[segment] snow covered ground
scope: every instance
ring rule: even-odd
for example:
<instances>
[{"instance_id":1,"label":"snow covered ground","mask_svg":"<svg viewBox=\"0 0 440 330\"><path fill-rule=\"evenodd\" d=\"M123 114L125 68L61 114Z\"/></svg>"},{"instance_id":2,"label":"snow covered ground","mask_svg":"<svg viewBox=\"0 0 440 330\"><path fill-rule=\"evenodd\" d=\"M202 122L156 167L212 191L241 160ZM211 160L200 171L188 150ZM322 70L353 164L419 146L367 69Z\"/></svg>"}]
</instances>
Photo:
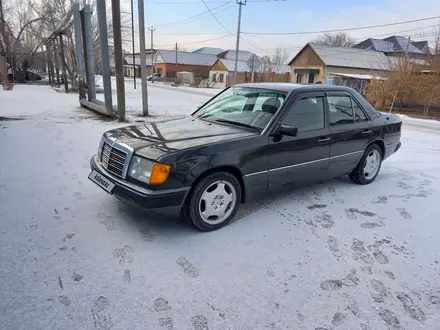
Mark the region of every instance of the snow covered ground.
<instances>
[{"instance_id":1,"label":"snow covered ground","mask_svg":"<svg viewBox=\"0 0 440 330\"><path fill-rule=\"evenodd\" d=\"M244 329L440 329L440 212L437 206L440 200L440 135L435 122L417 123L405 118L402 149L385 162L376 182L367 186L354 185L346 177L315 185L242 206L235 222L216 232L200 233L184 222L150 218L141 211L119 202L89 181L89 159L96 151L101 134L107 130L123 124L107 121L78 107L77 96L61 94L42 86L16 86L12 92L0 92L0 329L193 329L197 330ZM186 115L210 96L149 84L151 111L158 118ZM127 100L133 117L140 107L139 90L128 92ZM3 116L22 120L4 120Z\"/></svg>"}]
</instances>

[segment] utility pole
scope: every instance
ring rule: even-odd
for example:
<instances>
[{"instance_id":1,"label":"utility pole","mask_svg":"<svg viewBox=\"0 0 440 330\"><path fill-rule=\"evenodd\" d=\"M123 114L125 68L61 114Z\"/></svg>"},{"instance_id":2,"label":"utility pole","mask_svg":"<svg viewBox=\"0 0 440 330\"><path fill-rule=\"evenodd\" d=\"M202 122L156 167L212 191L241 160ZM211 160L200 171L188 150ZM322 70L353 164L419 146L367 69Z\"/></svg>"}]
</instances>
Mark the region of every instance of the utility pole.
<instances>
[{"instance_id":1,"label":"utility pole","mask_svg":"<svg viewBox=\"0 0 440 330\"><path fill-rule=\"evenodd\" d=\"M245 5L247 0L236 0L236 2L239 6L238 21L237 31L236 46L236 50L234 67L233 82L233 84L236 84L237 75L238 63L239 44L240 36L241 20L242 6Z\"/></svg>"},{"instance_id":2,"label":"utility pole","mask_svg":"<svg viewBox=\"0 0 440 330\"><path fill-rule=\"evenodd\" d=\"M177 78L178 64L178 45L176 41L175 50L175 82L177 82Z\"/></svg>"},{"instance_id":3,"label":"utility pole","mask_svg":"<svg viewBox=\"0 0 440 330\"><path fill-rule=\"evenodd\" d=\"M125 121L125 92L124 77L123 68L122 45L121 27L120 6L120 0L112 0L112 16L113 24L114 46L116 84L117 90L117 101L119 120L121 122Z\"/></svg>"},{"instance_id":4,"label":"utility pole","mask_svg":"<svg viewBox=\"0 0 440 330\"><path fill-rule=\"evenodd\" d=\"M114 112L112 102L111 79L111 73L109 53L108 39L107 34L107 22L106 5L105 0L96 0L96 9L98 18L99 30L100 49L101 61L101 68L103 80L104 96L105 104L105 108L107 112L110 116L114 116Z\"/></svg>"},{"instance_id":5,"label":"utility pole","mask_svg":"<svg viewBox=\"0 0 440 330\"><path fill-rule=\"evenodd\" d=\"M148 97L147 82L146 65L145 42L145 25L144 4L144 0L138 0L138 7L139 29L139 33L140 55L141 75L142 97L142 104L143 116L148 116Z\"/></svg>"},{"instance_id":6,"label":"utility pole","mask_svg":"<svg viewBox=\"0 0 440 330\"><path fill-rule=\"evenodd\" d=\"M131 0L131 20L132 44L132 55L133 73L133 77L134 89L136 89L136 74L135 55L135 50L134 31L134 10L133 0Z\"/></svg>"},{"instance_id":7,"label":"utility pole","mask_svg":"<svg viewBox=\"0 0 440 330\"><path fill-rule=\"evenodd\" d=\"M152 26L148 28L151 33L151 65L151 75L153 75L154 71L154 65L153 48L153 33L155 30L156 29ZM154 83L154 81L153 76L151 82Z\"/></svg>"},{"instance_id":8,"label":"utility pole","mask_svg":"<svg viewBox=\"0 0 440 330\"><path fill-rule=\"evenodd\" d=\"M2 73L2 82L3 88L4 90L8 90L10 89L8 73L6 55L7 50L6 49L7 45L6 44L6 40L3 40L5 44L4 46L1 38L0 39L0 69ZM3 13L2 0L0 0L0 37L6 35L4 32L5 28L4 23Z\"/></svg>"},{"instance_id":9,"label":"utility pole","mask_svg":"<svg viewBox=\"0 0 440 330\"><path fill-rule=\"evenodd\" d=\"M252 59L252 71L251 80L252 84L254 82L255 66L255 57L253 54Z\"/></svg>"}]
</instances>

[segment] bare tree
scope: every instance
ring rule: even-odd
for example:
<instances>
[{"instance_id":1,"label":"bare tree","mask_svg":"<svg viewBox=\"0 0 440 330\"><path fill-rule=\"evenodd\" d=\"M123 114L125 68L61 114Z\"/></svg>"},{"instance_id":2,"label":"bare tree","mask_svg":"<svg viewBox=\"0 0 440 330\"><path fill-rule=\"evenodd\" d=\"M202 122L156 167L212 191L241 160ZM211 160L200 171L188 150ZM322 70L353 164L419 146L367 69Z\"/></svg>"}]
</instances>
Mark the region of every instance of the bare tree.
<instances>
[{"instance_id":1,"label":"bare tree","mask_svg":"<svg viewBox=\"0 0 440 330\"><path fill-rule=\"evenodd\" d=\"M323 35L312 41L313 42L322 45L332 46L339 47L351 47L356 43L354 39L353 39L348 35L344 32L340 32L335 34L326 33Z\"/></svg>"},{"instance_id":2,"label":"bare tree","mask_svg":"<svg viewBox=\"0 0 440 330\"><path fill-rule=\"evenodd\" d=\"M21 82L25 80L29 67L42 44L42 40L41 36L43 32L42 25L47 16L47 12L45 8L40 11L36 11L34 7L29 5L28 0L17 0L15 1L10 1L5 4L3 27L1 33L4 41L7 60L12 70L17 81Z\"/></svg>"},{"instance_id":3,"label":"bare tree","mask_svg":"<svg viewBox=\"0 0 440 330\"><path fill-rule=\"evenodd\" d=\"M273 73L278 73L280 65L284 65L286 62L288 57L288 53L280 48L277 48L273 53L260 57L261 65L257 71L260 81L265 81L269 79L269 75Z\"/></svg>"}]
</instances>

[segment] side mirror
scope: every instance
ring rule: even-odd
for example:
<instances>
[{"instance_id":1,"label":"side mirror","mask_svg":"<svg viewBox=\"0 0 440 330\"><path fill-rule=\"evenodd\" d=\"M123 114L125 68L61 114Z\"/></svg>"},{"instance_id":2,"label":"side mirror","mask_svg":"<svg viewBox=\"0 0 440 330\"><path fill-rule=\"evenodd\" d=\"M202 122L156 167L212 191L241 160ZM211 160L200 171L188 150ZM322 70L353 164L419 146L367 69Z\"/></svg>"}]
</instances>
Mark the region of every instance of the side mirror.
<instances>
[{"instance_id":1,"label":"side mirror","mask_svg":"<svg viewBox=\"0 0 440 330\"><path fill-rule=\"evenodd\" d=\"M281 125L279 131L279 132L281 135L292 136L297 136L298 130L298 128L293 126L285 125Z\"/></svg>"}]
</instances>

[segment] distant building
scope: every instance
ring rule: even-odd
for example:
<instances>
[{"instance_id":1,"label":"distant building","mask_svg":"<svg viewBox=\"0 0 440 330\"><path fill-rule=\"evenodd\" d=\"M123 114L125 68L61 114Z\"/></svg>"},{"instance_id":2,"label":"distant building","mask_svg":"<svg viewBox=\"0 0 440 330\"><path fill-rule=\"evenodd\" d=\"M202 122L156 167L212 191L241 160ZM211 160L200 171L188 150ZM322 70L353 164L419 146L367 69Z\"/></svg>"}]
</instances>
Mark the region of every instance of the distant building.
<instances>
[{"instance_id":1,"label":"distant building","mask_svg":"<svg viewBox=\"0 0 440 330\"><path fill-rule=\"evenodd\" d=\"M234 60L235 62L236 51L234 50L227 50L217 54L217 58L229 60ZM238 61L247 61L253 54L252 52L246 51L239 51L238 56Z\"/></svg>"},{"instance_id":2,"label":"distant building","mask_svg":"<svg viewBox=\"0 0 440 330\"><path fill-rule=\"evenodd\" d=\"M208 76L209 70L216 61L218 56L210 54L201 54L192 52L188 52L171 50L157 50L154 62L155 68L155 72L160 73L164 76L170 78L176 77L176 72L186 71L194 73L195 78Z\"/></svg>"},{"instance_id":3,"label":"distant building","mask_svg":"<svg viewBox=\"0 0 440 330\"><path fill-rule=\"evenodd\" d=\"M140 53L134 53L134 62L133 59L133 54L124 53L124 75L127 77L132 77L134 76L139 77L141 76L140 67ZM145 53L146 53L146 61L147 75L151 74L152 63L152 59L151 50L147 49ZM153 58L157 50L153 49ZM114 66L114 62L113 60L113 64Z\"/></svg>"},{"instance_id":4,"label":"distant building","mask_svg":"<svg viewBox=\"0 0 440 330\"><path fill-rule=\"evenodd\" d=\"M224 51L223 49L210 47L203 47L193 51L193 53L204 54L212 55L216 55Z\"/></svg>"},{"instance_id":5,"label":"distant building","mask_svg":"<svg viewBox=\"0 0 440 330\"><path fill-rule=\"evenodd\" d=\"M353 48L377 51L383 53L388 57L400 57L407 54L409 58L416 59L425 59L428 53L434 54L435 50L429 47L428 41L412 41L408 38L400 36L391 36L386 38L382 39L369 38L353 46Z\"/></svg>"},{"instance_id":6,"label":"distant building","mask_svg":"<svg viewBox=\"0 0 440 330\"><path fill-rule=\"evenodd\" d=\"M336 77L357 77L360 79L373 79L385 76L389 68L389 63L387 57L383 53L371 50L353 48L325 46L312 43L307 43L290 62L292 82L299 83L330 83Z\"/></svg>"},{"instance_id":7,"label":"distant building","mask_svg":"<svg viewBox=\"0 0 440 330\"><path fill-rule=\"evenodd\" d=\"M224 88L233 84L232 78L233 78L235 64L235 60L219 58L210 70L208 87L219 88ZM267 82L289 82L289 77L290 67L287 65L280 64L275 66L273 72L261 72L257 70L254 73L254 81ZM248 66L247 61L239 60L237 63L237 83L251 82L252 77L252 69ZM248 59L252 56L252 52L251 54Z\"/></svg>"}]
</instances>

